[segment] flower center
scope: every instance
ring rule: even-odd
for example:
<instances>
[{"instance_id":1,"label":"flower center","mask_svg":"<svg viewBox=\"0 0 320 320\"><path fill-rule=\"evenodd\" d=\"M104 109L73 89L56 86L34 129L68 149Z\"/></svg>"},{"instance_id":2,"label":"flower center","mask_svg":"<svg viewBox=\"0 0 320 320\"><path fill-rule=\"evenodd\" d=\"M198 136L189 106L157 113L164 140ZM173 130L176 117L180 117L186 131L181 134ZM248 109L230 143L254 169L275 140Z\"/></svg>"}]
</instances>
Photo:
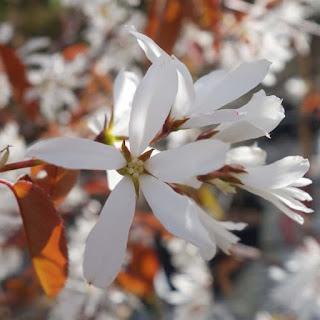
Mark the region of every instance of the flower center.
<instances>
[{"instance_id":1,"label":"flower center","mask_svg":"<svg viewBox=\"0 0 320 320\"><path fill-rule=\"evenodd\" d=\"M127 167L126 167L128 174L132 176L134 178L138 178L140 174L144 172L144 163L142 160L136 159L132 159L131 161L127 163Z\"/></svg>"}]
</instances>

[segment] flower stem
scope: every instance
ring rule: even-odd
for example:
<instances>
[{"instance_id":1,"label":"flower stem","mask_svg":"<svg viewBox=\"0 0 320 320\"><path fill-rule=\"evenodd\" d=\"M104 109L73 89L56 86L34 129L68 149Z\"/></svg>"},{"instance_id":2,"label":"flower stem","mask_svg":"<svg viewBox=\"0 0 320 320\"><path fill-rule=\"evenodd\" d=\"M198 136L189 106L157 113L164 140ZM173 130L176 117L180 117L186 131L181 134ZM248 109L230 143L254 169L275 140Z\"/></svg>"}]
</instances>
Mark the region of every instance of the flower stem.
<instances>
[{"instance_id":1,"label":"flower stem","mask_svg":"<svg viewBox=\"0 0 320 320\"><path fill-rule=\"evenodd\" d=\"M27 160L13 163L7 164L3 166L0 168L0 172L4 172L14 170L36 166L45 164L47 163L43 161L38 159L29 159L31 160Z\"/></svg>"}]
</instances>

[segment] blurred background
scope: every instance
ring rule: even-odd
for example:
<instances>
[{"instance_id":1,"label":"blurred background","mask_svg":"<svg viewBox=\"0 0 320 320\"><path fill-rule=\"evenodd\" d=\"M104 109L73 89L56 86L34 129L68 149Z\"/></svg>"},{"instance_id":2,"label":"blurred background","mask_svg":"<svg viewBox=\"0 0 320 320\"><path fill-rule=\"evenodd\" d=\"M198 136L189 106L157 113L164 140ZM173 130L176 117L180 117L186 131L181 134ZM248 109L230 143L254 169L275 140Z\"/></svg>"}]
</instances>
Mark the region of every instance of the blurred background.
<instances>
[{"instance_id":1,"label":"blurred background","mask_svg":"<svg viewBox=\"0 0 320 320\"><path fill-rule=\"evenodd\" d=\"M93 139L102 131L96 125L98 117L109 116L113 105L113 81L118 72L125 69L143 76L149 64L134 38L125 30L124 25L132 25L152 39L169 54L173 54L186 64L195 79L213 70L222 69L232 70L243 61L265 58L272 62L269 74L258 88L283 99L286 117L271 134L271 139L261 138L257 141L248 141L247 146L256 143L268 152L267 164L289 155L300 155L310 159L311 167L308 176L314 183L305 190L313 196L312 208L316 211L306 217L304 226L298 225L269 203L241 190L235 195L226 195L207 186L201 187L196 196L201 204L218 219L248 222L248 227L237 234L242 242L229 257L221 252L208 264L200 258L195 247L169 234L153 216L143 200L139 202L130 235L125 263L114 284L105 291L88 285L83 278L81 265L86 237L95 223L109 192L107 179L103 172L58 172L53 165L0 172L0 178L14 183L24 174L46 191L55 187L54 207L63 219L68 249L68 275L64 288L50 297L46 295L33 268L27 240L16 200L10 189L1 184L0 191L0 319L101 320L121 319L144 320L150 319L247 320L309 320L320 319L320 219L319 215L320 161L319 119L320 113L320 0L31 0L0 0L0 168L5 164L23 160L26 147L35 140L58 136L75 136ZM172 148L178 141L168 138L165 143ZM235 107L243 104L249 96L236 101Z\"/></svg>"}]
</instances>

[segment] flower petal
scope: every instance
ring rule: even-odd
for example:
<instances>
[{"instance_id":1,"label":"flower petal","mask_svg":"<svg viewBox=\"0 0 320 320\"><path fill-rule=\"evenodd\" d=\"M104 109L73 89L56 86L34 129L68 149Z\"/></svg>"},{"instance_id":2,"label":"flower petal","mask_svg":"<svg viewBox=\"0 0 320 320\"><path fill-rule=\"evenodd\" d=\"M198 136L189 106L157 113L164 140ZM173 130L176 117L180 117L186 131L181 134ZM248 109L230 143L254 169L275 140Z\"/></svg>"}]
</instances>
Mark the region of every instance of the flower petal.
<instances>
[{"instance_id":1,"label":"flower petal","mask_svg":"<svg viewBox=\"0 0 320 320\"><path fill-rule=\"evenodd\" d=\"M117 76L114 83L114 123L113 134L120 136L128 136L130 112L131 112L132 105L134 94L138 85L139 81L138 77L134 73L125 71L121 71Z\"/></svg>"},{"instance_id":2,"label":"flower petal","mask_svg":"<svg viewBox=\"0 0 320 320\"><path fill-rule=\"evenodd\" d=\"M139 84L134 98L130 121L129 131L131 151L134 157L139 156L146 148L162 127L169 113L177 92L177 73L170 57L162 56L154 62L148 70L145 76Z\"/></svg>"},{"instance_id":3,"label":"flower petal","mask_svg":"<svg viewBox=\"0 0 320 320\"><path fill-rule=\"evenodd\" d=\"M213 140L209 140L207 139L193 142L180 147L164 151L152 157L145 162L145 169L153 175L166 182L183 182L194 176L208 173L217 169L224 165L226 152L228 151L230 145Z\"/></svg>"},{"instance_id":4,"label":"flower petal","mask_svg":"<svg viewBox=\"0 0 320 320\"><path fill-rule=\"evenodd\" d=\"M240 165L246 168L248 167L252 167L265 165L267 154L264 150L255 145L251 146L242 146L231 149L227 152L226 157L226 162L224 162L228 165Z\"/></svg>"},{"instance_id":5,"label":"flower petal","mask_svg":"<svg viewBox=\"0 0 320 320\"><path fill-rule=\"evenodd\" d=\"M288 207L284 204L271 193L260 189L245 185L239 185L239 188L241 188L259 196L271 202L272 203L285 214L295 221L299 223L299 224L303 224L304 222L304 218L300 215Z\"/></svg>"},{"instance_id":6,"label":"flower petal","mask_svg":"<svg viewBox=\"0 0 320 320\"><path fill-rule=\"evenodd\" d=\"M117 275L123 261L127 244L129 229L132 223L135 210L135 190L132 181L125 176L112 192L109 197L101 213L97 223L90 233L87 241L84 256L83 269L85 278L87 279L88 283L100 288L105 288L110 285Z\"/></svg>"},{"instance_id":7,"label":"flower petal","mask_svg":"<svg viewBox=\"0 0 320 320\"><path fill-rule=\"evenodd\" d=\"M197 205L188 198L177 193L170 187L166 184L155 178L149 175L142 175L139 180L142 191L155 216L159 219L166 229L173 234L190 242L204 251L212 258L215 250L215 246L210 239L205 229L199 220L197 210Z\"/></svg>"},{"instance_id":8,"label":"flower petal","mask_svg":"<svg viewBox=\"0 0 320 320\"><path fill-rule=\"evenodd\" d=\"M246 118L246 112L239 112L239 110L226 109L224 110L219 110L215 111L212 113L205 114L203 113L199 113L191 115L189 119L183 124L182 124L181 128L199 128L210 125L223 123L224 122L230 122L239 121Z\"/></svg>"},{"instance_id":9,"label":"flower petal","mask_svg":"<svg viewBox=\"0 0 320 320\"><path fill-rule=\"evenodd\" d=\"M239 241L239 237L230 232L226 229L226 225L223 225L223 223L216 220L212 217L211 217L206 213L203 210L199 209L198 214L201 222L208 232L212 241L217 244L218 247L222 249L225 253L229 254L229 249L230 251L231 246Z\"/></svg>"},{"instance_id":10,"label":"flower petal","mask_svg":"<svg viewBox=\"0 0 320 320\"><path fill-rule=\"evenodd\" d=\"M107 170L107 171L108 188L112 191L121 180L122 180L123 176L119 174L116 170Z\"/></svg>"},{"instance_id":11,"label":"flower petal","mask_svg":"<svg viewBox=\"0 0 320 320\"><path fill-rule=\"evenodd\" d=\"M303 158L299 156L290 156L282 159L271 164L263 166L248 168L246 168L247 174L243 174L239 177L242 183L249 186L256 187L263 189L271 188L276 189L288 186L302 178L309 169L310 165L308 160Z\"/></svg>"},{"instance_id":12,"label":"flower petal","mask_svg":"<svg viewBox=\"0 0 320 320\"><path fill-rule=\"evenodd\" d=\"M145 35L138 32L137 31L134 26L130 25L132 26L126 26L127 30L134 36L136 37L139 44L145 53L148 59L153 63L162 55L168 55L165 51L158 46L154 41Z\"/></svg>"},{"instance_id":13,"label":"flower petal","mask_svg":"<svg viewBox=\"0 0 320 320\"><path fill-rule=\"evenodd\" d=\"M176 67L178 78L178 89L174 104L171 111L170 116L171 119L182 119L188 116L191 107L194 101L195 95L192 77L189 71L185 65L180 61L177 58L173 57L173 61Z\"/></svg>"},{"instance_id":14,"label":"flower petal","mask_svg":"<svg viewBox=\"0 0 320 320\"><path fill-rule=\"evenodd\" d=\"M43 140L31 146L27 151L26 156L29 157L35 157L58 166L64 167L68 169L84 169L95 170L120 169L126 165L126 161L120 152L112 146L105 145L88 139L62 137L64 138L54 138L46 140Z\"/></svg>"},{"instance_id":15,"label":"flower petal","mask_svg":"<svg viewBox=\"0 0 320 320\"><path fill-rule=\"evenodd\" d=\"M255 139L262 136L266 136L269 137L269 133L284 119L284 110L281 104L282 100L275 96L266 96L265 92L262 90L252 96L252 98L248 104L238 109L239 112L247 113L243 120L236 122L229 122L221 124L215 129L219 131L214 137L216 139L227 142L234 143L251 139Z\"/></svg>"},{"instance_id":16,"label":"flower petal","mask_svg":"<svg viewBox=\"0 0 320 320\"><path fill-rule=\"evenodd\" d=\"M219 81L214 81L210 82L211 78L208 77L207 81L201 81L203 82L200 88L196 92L196 98L192 110L195 113L201 112L205 113L209 113L237 99L254 88L263 80L267 73L271 63L264 59L251 62L244 62L237 68L229 73Z\"/></svg>"}]
</instances>

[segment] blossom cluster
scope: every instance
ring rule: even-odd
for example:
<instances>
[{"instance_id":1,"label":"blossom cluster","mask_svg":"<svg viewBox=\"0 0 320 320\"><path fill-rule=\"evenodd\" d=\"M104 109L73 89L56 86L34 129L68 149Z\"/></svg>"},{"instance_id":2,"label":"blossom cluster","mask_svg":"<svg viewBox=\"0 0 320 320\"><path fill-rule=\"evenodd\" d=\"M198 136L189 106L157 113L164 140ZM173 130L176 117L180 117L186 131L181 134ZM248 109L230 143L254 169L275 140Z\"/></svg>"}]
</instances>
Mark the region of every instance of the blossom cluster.
<instances>
[{"instance_id":1,"label":"blossom cluster","mask_svg":"<svg viewBox=\"0 0 320 320\"><path fill-rule=\"evenodd\" d=\"M127 123L127 136L118 150L117 144L109 145L80 138L55 138L38 142L29 148L27 155L69 169L105 170L109 172L115 170L120 178L102 210L98 221L88 237L84 258L84 275L89 284L103 288L110 285L119 271L125 255L129 229L133 219L136 199L142 192L153 212L169 232L188 241L196 246L204 259L213 259L217 246L227 253L239 238L228 230L242 230L246 225L242 223L220 222L209 215L184 193L182 186L187 185L198 188L202 183L209 183L226 192L235 192L235 188L241 188L267 199L294 220L303 224L303 218L298 212L313 212L301 202L311 200L310 195L299 188L310 184L311 180L303 177L309 168L309 161L298 156L287 157L269 165L265 165L266 153L258 147L246 147L230 148L230 144L269 135L285 116L281 99L274 96L267 96L262 89L254 94L248 103L236 109L221 108L255 88L265 77L271 64L265 59L243 63L231 72L214 71L200 78L194 83L186 66L174 56L170 56L149 38L131 26L126 29L134 36L152 64L138 84L134 75L128 72L120 74L116 80L114 96L115 101L114 126L120 121L117 116ZM209 125L217 125L214 130L203 131L195 141L163 151L148 147L163 138L169 137L172 131L202 128Z\"/></svg>"}]
</instances>

